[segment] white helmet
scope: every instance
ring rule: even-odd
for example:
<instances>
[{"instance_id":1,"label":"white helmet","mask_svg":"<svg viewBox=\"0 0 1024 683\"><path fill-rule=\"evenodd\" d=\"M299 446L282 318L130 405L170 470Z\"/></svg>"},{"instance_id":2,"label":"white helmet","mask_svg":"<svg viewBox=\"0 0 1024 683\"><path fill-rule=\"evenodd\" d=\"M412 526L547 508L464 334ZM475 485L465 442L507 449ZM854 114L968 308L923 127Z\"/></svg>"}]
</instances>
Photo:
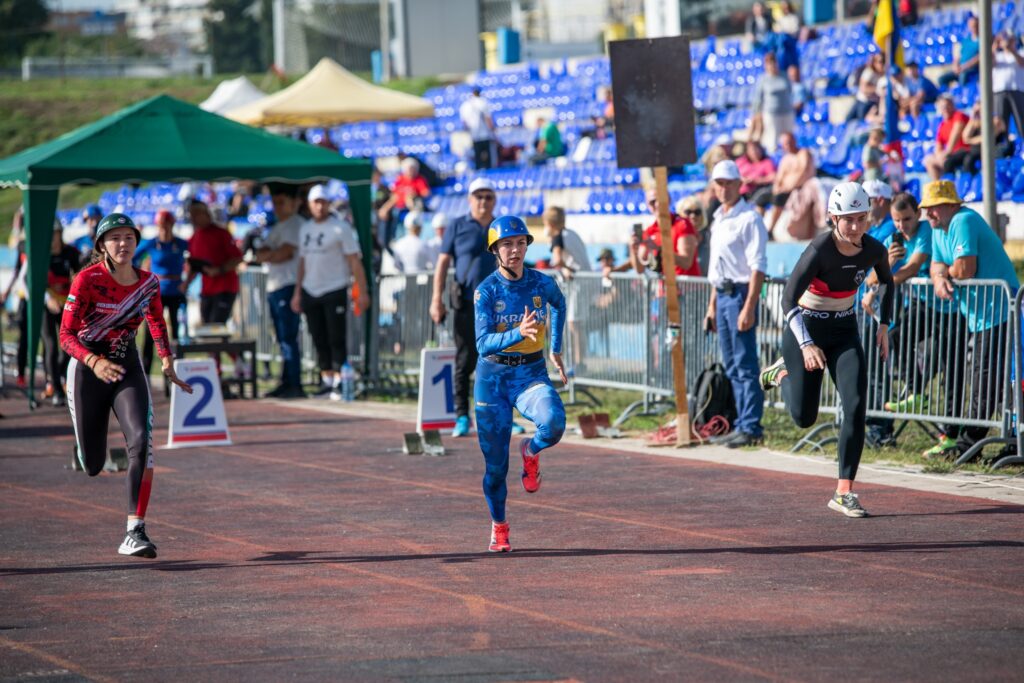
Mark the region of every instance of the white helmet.
<instances>
[{"instance_id":1,"label":"white helmet","mask_svg":"<svg viewBox=\"0 0 1024 683\"><path fill-rule=\"evenodd\" d=\"M870 199L861 184L854 182L843 182L838 184L832 189L828 201L828 214L837 216L866 212L870 209Z\"/></svg>"}]
</instances>

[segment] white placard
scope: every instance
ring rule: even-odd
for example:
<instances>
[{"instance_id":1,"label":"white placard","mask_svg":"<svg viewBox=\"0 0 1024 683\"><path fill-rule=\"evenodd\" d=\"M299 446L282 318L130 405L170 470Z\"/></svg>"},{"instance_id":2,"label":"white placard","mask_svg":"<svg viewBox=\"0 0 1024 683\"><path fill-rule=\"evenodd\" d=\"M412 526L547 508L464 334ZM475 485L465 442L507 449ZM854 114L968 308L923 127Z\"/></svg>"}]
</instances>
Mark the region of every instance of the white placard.
<instances>
[{"instance_id":1,"label":"white placard","mask_svg":"<svg viewBox=\"0 0 1024 683\"><path fill-rule=\"evenodd\" d=\"M176 386L172 386L170 420L167 448L178 448L199 446L231 444L221 388L215 361L211 358L202 360L180 359L174 361L175 372L180 379L192 386L194 393L188 394Z\"/></svg>"},{"instance_id":2,"label":"white placard","mask_svg":"<svg viewBox=\"0 0 1024 683\"><path fill-rule=\"evenodd\" d=\"M420 433L428 429L448 429L454 427L456 419L454 395L454 378L456 350L452 348L435 348L421 350L420 380L417 419L417 429Z\"/></svg>"}]
</instances>

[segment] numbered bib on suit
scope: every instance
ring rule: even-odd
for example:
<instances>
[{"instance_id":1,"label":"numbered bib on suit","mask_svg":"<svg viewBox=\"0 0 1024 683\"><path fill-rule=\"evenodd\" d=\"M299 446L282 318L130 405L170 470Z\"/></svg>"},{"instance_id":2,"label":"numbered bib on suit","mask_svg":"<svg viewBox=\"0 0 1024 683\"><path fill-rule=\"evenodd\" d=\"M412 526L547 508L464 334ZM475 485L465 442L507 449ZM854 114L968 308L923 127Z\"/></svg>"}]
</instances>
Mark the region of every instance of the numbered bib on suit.
<instances>
[{"instance_id":1,"label":"numbered bib on suit","mask_svg":"<svg viewBox=\"0 0 1024 683\"><path fill-rule=\"evenodd\" d=\"M455 412L454 379L456 350L452 348L437 348L421 350L421 364L418 409L417 414L417 429L421 434L424 430L437 429L449 429L454 427L457 417Z\"/></svg>"},{"instance_id":2,"label":"numbered bib on suit","mask_svg":"<svg viewBox=\"0 0 1024 683\"><path fill-rule=\"evenodd\" d=\"M170 421L167 448L176 448L209 445L231 445L221 387L214 359L194 360L179 359L173 364L178 377L193 388L193 394L188 394L176 386L172 388Z\"/></svg>"}]
</instances>

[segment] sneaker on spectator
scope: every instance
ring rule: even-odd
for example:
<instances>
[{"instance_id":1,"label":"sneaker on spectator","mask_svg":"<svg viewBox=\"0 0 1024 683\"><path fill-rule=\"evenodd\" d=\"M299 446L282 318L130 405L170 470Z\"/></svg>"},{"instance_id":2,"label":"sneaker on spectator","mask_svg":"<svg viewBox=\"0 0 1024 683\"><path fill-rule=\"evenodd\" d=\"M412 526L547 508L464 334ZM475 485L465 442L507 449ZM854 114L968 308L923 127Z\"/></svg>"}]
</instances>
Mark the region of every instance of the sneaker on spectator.
<instances>
[{"instance_id":1,"label":"sneaker on spectator","mask_svg":"<svg viewBox=\"0 0 1024 683\"><path fill-rule=\"evenodd\" d=\"M839 512L849 517L859 518L868 516L867 512L859 502L858 495L852 492L842 494L834 493L828 504L829 508Z\"/></svg>"},{"instance_id":2,"label":"sneaker on spectator","mask_svg":"<svg viewBox=\"0 0 1024 683\"><path fill-rule=\"evenodd\" d=\"M340 401L343 399L343 395L341 385L341 378L339 374L334 380L329 393L329 399L333 401Z\"/></svg>"},{"instance_id":3,"label":"sneaker on spectator","mask_svg":"<svg viewBox=\"0 0 1024 683\"><path fill-rule=\"evenodd\" d=\"M921 456L927 459L951 457L958 454L959 451L956 440L944 435L940 435L938 442L936 445L922 452Z\"/></svg>"},{"instance_id":4,"label":"sneaker on spectator","mask_svg":"<svg viewBox=\"0 0 1024 683\"><path fill-rule=\"evenodd\" d=\"M321 384L318 389L313 392L313 396L317 398L324 398L328 396L332 391L334 387L332 383L322 378Z\"/></svg>"},{"instance_id":5,"label":"sneaker on spectator","mask_svg":"<svg viewBox=\"0 0 1024 683\"><path fill-rule=\"evenodd\" d=\"M452 433L452 437L461 437L468 436L470 432L470 424L469 417L464 415L457 418L455 426Z\"/></svg>"},{"instance_id":6,"label":"sneaker on spectator","mask_svg":"<svg viewBox=\"0 0 1024 683\"><path fill-rule=\"evenodd\" d=\"M884 403L884 410L889 412L908 413L914 413L923 412L928 406L928 397L924 394L912 394L903 400Z\"/></svg>"}]
</instances>

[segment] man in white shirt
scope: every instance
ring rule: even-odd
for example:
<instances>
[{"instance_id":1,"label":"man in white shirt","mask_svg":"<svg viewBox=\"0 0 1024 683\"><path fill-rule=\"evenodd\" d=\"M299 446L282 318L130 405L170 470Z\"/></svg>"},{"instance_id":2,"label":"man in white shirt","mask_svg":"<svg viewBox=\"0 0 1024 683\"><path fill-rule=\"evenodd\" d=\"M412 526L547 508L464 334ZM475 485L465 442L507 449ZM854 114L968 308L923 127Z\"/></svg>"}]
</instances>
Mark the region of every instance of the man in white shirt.
<instances>
[{"instance_id":1,"label":"man in white shirt","mask_svg":"<svg viewBox=\"0 0 1024 683\"><path fill-rule=\"evenodd\" d=\"M559 206L549 206L543 213L544 232L550 243L551 249L550 267L559 269L566 279L571 279L575 272L588 272L592 270L585 244L577 233L565 227L565 211Z\"/></svg>"},{"instance_id":2,"label":"man in white shirt","mask_svg":"<svg viewBox=\"0 0 1024 683\"><path fill-rule=\"evenodd\" d=\"M299 259L295 289L291 302L292 311L305 313L308 328L316 349L321 373L322 385L319 395L328 394L332 400L341 400L341 369L347 362L347 316L349 296L348 288L354 278L359 291L356 302L361 311L367 311L370 303L367 282L361 259L361 250L355 230L349 223L331 212L329 200L324 186L318 184L310 190L308 198L312 218L302 224L299 234Z\"/></svg>"},{"instance_id":3,"label":"man in white shirt","mask_svg":"<svg viewBox=\"0 0 1024 683\"><path fill-rule=\"evenodd\" d=\"M407 214L404 220L406 234L392 244L391 250L395 258L400 272L407 273L422 272L428 270L429 262L429 253L426 245L420 237L422 229L422 214L414 211Z\"/></svg>"},{"instance_id":4,"label":"man in white shirt","mask_svg":"<svg viewBox=\"0 0 1024 683\"><path fill-rule=\"evenodd\" d=\"M993 54L992 79L994 98L994 113L1009 125L1010 115L1014 118L1019 136L1024 135L1024 56L1020 52L1016 38L1000 34L993 38Z\"/></svg>"},{"instance_id":5,"label":"man in white shirt","mask_svg":"<svg viewBox=\"0 0 1024 683\"><path fill-rule=\"evenodd\" d=\"M429 269L433 269L437 262L440 253L444 235L448 223L448 219L444 213L435 213L431 221L431 226L434 233L432 237L425 242Z\"/></svg>"},{"instance_id":6,"label":"man in white shirt","mask_svg":"<svg viewBox=\"0 0 1024 683\"><path fill-rule=\"evenodd\" d=\"M718 332L723 361L736 401L737 417L732 434L717 442L732 448L760 444L763 440L762 418L764 395L760 382L756 332L758 303L767 265L766 254L767 232L760 215L740 194L741 176L735 161L723 160L714 166L711 177L714 192L721 205L715 213L711 232L708 277L713 286L705 319L705 328Z\"/></svg>"},{"instance_id":7,"label":"man in white shirt","mask_svg":"<svg viewBox=\"0 0 1024 683\"><path fill-rule=\"evenodd\" d=\"M495 127L488 102L483 98L479 87L473 87L471 96L460 106L459 112L461 121L473 140L474 158L475 169L479 170L491 168L494 164L496 154L495 143Z\"/></svg>"},{"instance_id":8,"label":"man in white shirt","mask_svg":"<svg viewBox=\"0 0 1024 683\"><path fill-rule=\"evenodd\" d=\"M263 264L267 277L267 299L282 358L282 375L280 385L269 392L268 396L278 398L300 398L305 396L301 386L301 361L298 343L300 316L290 308L290 302L294 294L298 265L299 234L303 219L297 212L299 206L298 187L292 184L274 183L269 187L277 221L255 254L255 260Z\"/></svg>"}]
</instances>

